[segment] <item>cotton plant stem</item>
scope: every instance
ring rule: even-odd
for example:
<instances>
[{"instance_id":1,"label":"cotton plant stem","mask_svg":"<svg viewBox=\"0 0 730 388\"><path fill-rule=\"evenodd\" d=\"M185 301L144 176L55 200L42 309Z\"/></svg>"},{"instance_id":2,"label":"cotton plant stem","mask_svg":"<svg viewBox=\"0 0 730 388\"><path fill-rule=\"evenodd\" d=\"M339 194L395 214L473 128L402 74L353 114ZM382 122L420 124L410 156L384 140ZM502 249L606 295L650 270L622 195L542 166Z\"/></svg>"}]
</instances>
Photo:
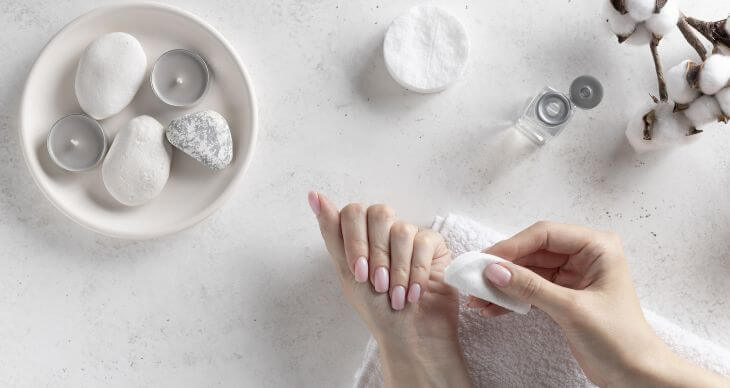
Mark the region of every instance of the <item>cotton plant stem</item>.
<instances>
[{"instance_id":1,"label":"cotton plant stem","mask_svg":"<svg viewBox=\"0 0 730 388\"><path fill-rule=\"evenodd\" d=\"M689 25L701 34L716 47L720 44L730 47L730 36L725 32L724 27L727 20L723 20L714 22L707 22L691 17L687 17L686 20Z\"/></svg>"},{"instance_id":2,"label":"cotton plant stem","mask_svg":"<svg viewBox=\"0 0 730 388\"><path fill-rule=\"evenodd\" d=\"M663 66L658 51L658 46L662 38L654 35L651 41L650 46L657 76L658 85L659 93L659 100L662 102L668 102L668 93L666 83L664 76Z\"/></svg>"},{"instance_id":3,"label":"cotton plant stem","mask_svg":"<svg viewBox=\"0 0 730 388\"><path fill-rule=\"evenodd\" d=\"M700 57L703 62L707 59L707 51L704 45L697 36L690 26L687 21L687 17L682 14L677 24L678 27L682 34L690 45L693 47Z\"/></svg>"}]
</instances>

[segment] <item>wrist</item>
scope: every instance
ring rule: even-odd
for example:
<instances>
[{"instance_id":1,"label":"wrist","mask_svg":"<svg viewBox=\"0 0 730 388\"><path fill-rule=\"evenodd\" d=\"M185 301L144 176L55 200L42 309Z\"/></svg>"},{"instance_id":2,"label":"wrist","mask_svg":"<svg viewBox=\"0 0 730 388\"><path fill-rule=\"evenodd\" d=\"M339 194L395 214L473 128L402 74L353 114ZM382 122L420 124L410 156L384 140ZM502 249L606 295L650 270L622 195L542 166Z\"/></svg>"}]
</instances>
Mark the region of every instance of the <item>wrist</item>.
<instances>
[{"instance_id":1,"label":"wrist","mask_svg":"<svg viewBox=\"0 0 730 388\"><path fill-rule=\"evenodd\" d=\"M472 386L457 338L431 337L421 338L381 337L377 339L380 351L380 359L384 374L385 381L387 386L408 386L431 387L454 386Z\"/></svg>"},{"instance_id":2,"label":"wrist","mask_svg":"<svg viewBox=\"0 0 730 388\"><path fill-rule=\"evenodd\" d=\"M629 379L616 386L649 387L661 386L666 387L685 387L690 386L721 387L726 386L730 381L714 372L703 368L678 356L665 344L657 337L658 344L649 351L643 353L643 357L630 368Z\"/></svg>"}]
</instances>

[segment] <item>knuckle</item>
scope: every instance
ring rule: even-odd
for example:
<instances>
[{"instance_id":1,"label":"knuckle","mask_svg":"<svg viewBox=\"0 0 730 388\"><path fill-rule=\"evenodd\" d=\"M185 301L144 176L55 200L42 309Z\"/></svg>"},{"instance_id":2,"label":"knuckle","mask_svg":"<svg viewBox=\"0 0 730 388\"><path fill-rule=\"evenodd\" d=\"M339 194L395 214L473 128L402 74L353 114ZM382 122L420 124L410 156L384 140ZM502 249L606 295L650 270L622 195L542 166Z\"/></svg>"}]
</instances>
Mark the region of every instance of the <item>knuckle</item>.
<instances>
[{"instance_id":1,"label":"knuckle","mask_svg":"<svg viewBox=\"0 0 730 388\"><path fill-rule=\"evenodd\" d=\"M433 246L434 247L438 245L442 240L441 235L431 230L423 230L425 231L418 232L414 239L414 244L421 245Z\"/></svg>"},{"instance_id":2,"label":"knuckle","mask_svg":"<svg viewBox=\"0 0 730 388\"><path fill-rule=\"evenodd\" d=\"M521 295L526 299L531 299L535 296L539 294L541 286L539 281L533 277L528 277L523 284L520 291Z\"/></svg>"},{"instance_id":3,"label":"knuckle","mask_svg":"<svg viewBox=\"0 0 730 388\"><path fill-rule=\"evenodd\" d=\"M622 244L621 238L619 234L615 232L611 231L612 232L608 232L607 239L615 246L621 246Z\"/></svg>"},{"instance_id":4,"label":"knuckle","mask_svg":"<svg viewBox=\"0 0 730 388\"><path fill-rule=\"evenodd\" d=\"M422 275L420 276L427 275L428 275L429 270L426 266L426 265L419 263L414 263L411 269L411 274L417 276Z\"/></svg>"},{"instance_id":5,"label":"knuckle","mask_svg":"<svg viewBox=\"0 0 730 388\"><path fill-rule=\"evenodd\" d=\"M584 310L583 304L578 294L574 292L568 292L565 296L564 307L566 311L566 315L576 317L581 316Z\"/></svg>"},{"instance_id":6,"label":"knuckle","mask_svg":"<svg viewBox=\"0 0 730 388\"><path fill-rule=\"evenodd\" d=\"M351 239L346 241L346 245L348 249L347 249L350 254L363 254L367 253L368 249L368 242L361 239Z\"/></svg>"},{"instance_id":7,"label":"knuckle","mask_svg":"<svg viewBox=\"0 0 730 388\"><path fill-rule=\"evenodd\" d=\"M544 220L540 220L533 224L533 227L540 229L545 229L549 227L551 223L550 221Z\"/></svg>"},{"instance_id":8,"label":"knuckle","mask_svg":"<svg viewBox=\"0 0 730 388\"><path fill-rule=\"evenodd\" d=\"M371 241L370 248L370 253L373 258L379 257L383 257L386 258L390 256L390 249L389 245L384 242L385 243L372 243Z\"/></svg>"},{"instance_id":9,"label":"knuckle","mask_svg":"<svg viewBox=\"0 0 730 388\"><path fill-rule=\"evenodd\" d=\"M391 238L398 239L406 239L411 237L415 232L415 226L404 222L396 222L391 228Z\"/></svg>"},{"instance_id":10,"label":"knuckle","mask_svg":"<svg viewBox=\"0 0 730 388\"><path fill-rule=\"evenodd\" d=\"M395 266L391 268L390 272L391 271L390 275L394 282L402 281L400 282L402 282L407 280L409 276L409 269L406 267L399 266Z\"/></svg>"},{"instance_id":11,"label":"knuckle","mask_svg":"<svg viewBox=\"0 0 730 388\"><path fill-rule=\"evenodd\" d=\"M350 203L343 208L341 212L342 216L348 218L354 218L354 217L362 215L364 213L363 206L359 203Z\"/></svg>"},{"instance_id":12,"label":"knuckle","mask_svg":"<svg viewBox=\"0 0 730 388\"><path fill-rule=\"evenodd\" d=\"M367 211L368 218L375 221L385 221L389 220L393 218L395 213L393 209L389 206L384 204L377 204L369 207Z\"/></svg>"}]
</instances>

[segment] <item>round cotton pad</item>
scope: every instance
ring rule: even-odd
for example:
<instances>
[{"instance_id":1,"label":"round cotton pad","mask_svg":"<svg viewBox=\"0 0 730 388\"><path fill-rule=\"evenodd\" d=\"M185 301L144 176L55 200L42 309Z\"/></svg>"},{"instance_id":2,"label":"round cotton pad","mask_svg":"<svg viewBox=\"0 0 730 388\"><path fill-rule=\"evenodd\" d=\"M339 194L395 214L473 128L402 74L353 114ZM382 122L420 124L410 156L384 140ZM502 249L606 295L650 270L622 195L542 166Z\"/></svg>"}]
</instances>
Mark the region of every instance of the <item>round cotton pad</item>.
<instances>
[{"instance_id":1,"label":"round cotton pad","mask_svg":"<svg viewBox=\"0 0 730 388\"><path fill-rule=\"evenodd\" d=\"M431 6L416 6L394 20L386 33L383 50L386 67L393 79L406 89L421 93L435 93L445 89L462 75L468 58L469 42L464 27L454 16L437 7Z\"/></svg>"}]
</instances>

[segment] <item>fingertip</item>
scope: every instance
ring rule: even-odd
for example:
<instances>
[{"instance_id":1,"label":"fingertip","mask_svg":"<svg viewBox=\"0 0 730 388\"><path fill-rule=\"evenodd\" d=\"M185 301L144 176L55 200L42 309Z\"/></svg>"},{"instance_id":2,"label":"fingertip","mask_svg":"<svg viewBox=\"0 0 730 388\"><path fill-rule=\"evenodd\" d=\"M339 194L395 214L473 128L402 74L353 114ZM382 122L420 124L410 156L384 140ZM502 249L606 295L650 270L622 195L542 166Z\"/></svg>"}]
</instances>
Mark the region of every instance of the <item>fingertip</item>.
<instances>
[{"instance_id":1,"label":"fingertip","mask_svg":"<svg viewBox=\"0 0 730 388\"><path fill-rule=\"evenodd\" d=\"M319 216L319 215L321 211L321 205L319 196L318 192L310 191L307 196L308 202L311 209L315 216Z\"/></svg>"},{"instance_id":2,"label":"fingertip","mask_svg":"<svg viewBox=\"0 0 730 388\"><path fill-rule=\"evenodd\" d=\"M408 292L408 296L407 298L409 303L415 304L418 303L421 297L422 293L422 289L419 283L413 283L409 288Z\"/></svg>"},{"instance_id":3,"label":"fingertip","mask_svg":"<svg viewBox=\"0 0 730 388\"><path fill-rule=\"evenodd\" d=\"M479 315L483 317L488 318L497 317L508 313L509 311L505 309L500 306L492 304L493 305L491 305L480 310Z\"/></svg>"}]
</instances>

